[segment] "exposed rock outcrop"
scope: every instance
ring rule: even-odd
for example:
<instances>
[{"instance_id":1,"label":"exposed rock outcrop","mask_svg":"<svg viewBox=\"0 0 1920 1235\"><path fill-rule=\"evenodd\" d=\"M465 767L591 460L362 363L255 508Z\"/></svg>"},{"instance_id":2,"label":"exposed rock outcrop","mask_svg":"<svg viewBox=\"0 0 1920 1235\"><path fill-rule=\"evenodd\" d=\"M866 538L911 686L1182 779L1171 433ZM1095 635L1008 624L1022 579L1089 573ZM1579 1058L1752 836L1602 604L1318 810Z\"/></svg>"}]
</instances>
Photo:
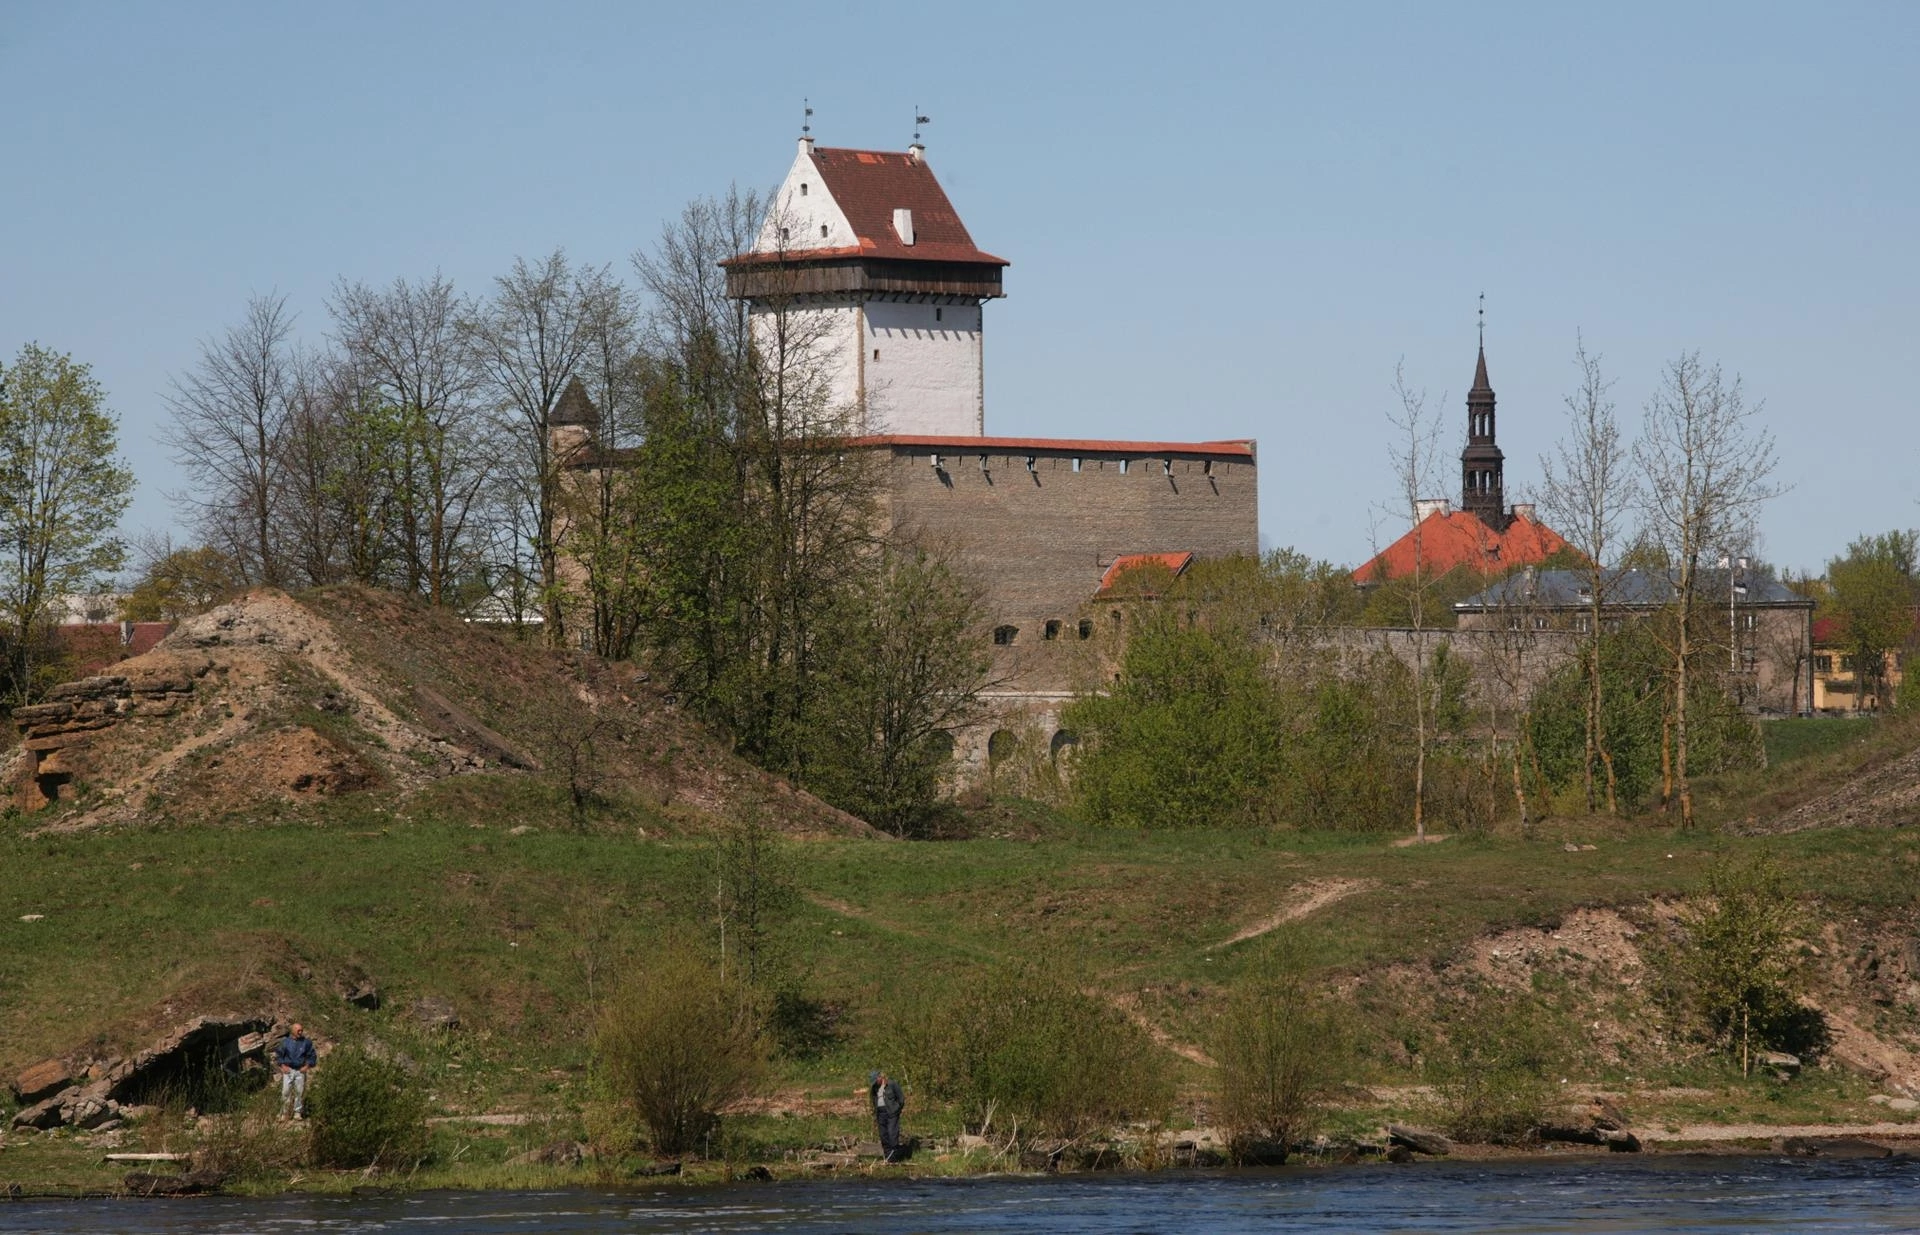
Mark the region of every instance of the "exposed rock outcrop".
<instances>
[{"instance_id":1,"label":"exposed rock outcrop","mask_svg":"<svg viewBox=\"0 0 1920 1235\"><path fill-rule=\"evenodd\" d=\"M189 665L146 665L131 672L93 676L55 686L43 702L14 709L12 719L21 731L26 764L22 769L15 799L22 810L35 810L62 797L74 780L93 771L89 755L98 735L129 717L161 717L173 715L184 701L193 697L195 675ZM200 663L199 671L204 674L207 662Z\"/></svg>"},{"instance_id":2,"label":"exposed rock outcrop","mask_svg":"<svg viewBox=\"0 0 1920 1235\"><path fill-rule=\"evenodd\" d=\"M172 1086L184 1086L211 1069L239 1073L250 1066L262 1069L265 1052L277 1039L270 1016L201 1016L182 1025L130 1057L107 1060L89 1071L84 1083L73 1083L14 1114L14 1128L44 1130L59 1127L95 1129L113 1120L135 1117L142 1102Z\"/></svg>"}]
</instances>

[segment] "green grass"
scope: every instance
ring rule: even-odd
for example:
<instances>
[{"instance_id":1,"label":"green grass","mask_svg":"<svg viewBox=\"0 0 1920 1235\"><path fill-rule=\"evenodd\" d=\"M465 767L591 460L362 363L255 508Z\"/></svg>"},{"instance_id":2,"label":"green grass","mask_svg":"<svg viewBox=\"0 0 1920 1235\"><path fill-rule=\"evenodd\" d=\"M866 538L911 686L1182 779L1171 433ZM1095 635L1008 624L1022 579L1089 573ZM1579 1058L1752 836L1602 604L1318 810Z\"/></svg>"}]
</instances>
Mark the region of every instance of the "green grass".
<instances>
[{"instance_id":1,"label":"green grass","mask_svg":"<svg viewBox=\"0 0 1920 1235\"><path fill-rule=\"evenodd\" d=\"M1872 718L1824 717L1791 717L1766 722L1761 726L1769 766L1775 767L1813 757L1834 754L1869 741L1875 735L1876 721Z\"/></svg>"},{"instance_id":2,"label":"green grass","mask_svg":"<svg viewBox=\"0 0 1920 1235\"><path fill-rule=\"evenodd\" d=\"M442 1182L518 1180L511 1154L578 1130L588 1102L593 996L685 923L700 846L639 807L610 806L586 832L568 827L560 797L525 777L474 777L446 783L402 805L365 795L250 824L27 837L13 821L0 843L0 1075L52 1053L125 1051L193 1012L274 1006L304 1018L324 1042L377 1041L410 1057L438 1112L526 1111L555 1121L512 1130L441 1124L429 1178ZM1023 803L1024 838L959 841L818 840L792 846L804 898L787 929L807 990L842 1009L842 1040L819 1059L782 1063L778 1081L794 1097L848 1098L870 1068L888 1062L893 1015L920 988L1008 960L1043 958L1076 969L1088 984L1124 994L1175 1039L1204 1044L1224 990L1262 961L1277 937L1225 941L1278 911L1300 885L1337 878L1363 885L1289 930L1325 981L1356 978L1399 965L1431 970L1489 931L1555 924L1583 905L1636 905L1692 890L1720 855L1765 846L1825 921L1891 920L1910 913L1920 873L1920 837L1903 830L1809 832L1762 840L1604 820L1549 820L1532 840L1497 834L1400 849L1375 836L1217 830L1159 833L1087 829ZM736 1155L767 1158L869 1132L863 1117L773 1113L736 1122ZM1720 1080L1714 1101L1726 1112L1856 1110L1861 1094L1800 1084L1784 1105L1759 1083ZM1431 1028L1380 1012L1363 1026L1379 1038L1358 1079L1405 1086L1424 1079L1384 1039L1430 1037ZM451 1000L464 1026L445 1035L415 1025L407 1007L424 994ZM1811 729L1791 739L1808 768L1860 757ZM362 975L381 986L388 1006L372 1014L347 1007L338 990ZM0 1175L12 1179L37 1160L8 1150ZM919 1104L912 1117L938 1129L946 1117ZM1606 992L1553 990L1556 999L1603 999ZM1643 1080L1670 1065L1642 1060L1632 1066ZM1181 1063L1190 1091L1206 1075Z\"/></svg>"}]
</instances>

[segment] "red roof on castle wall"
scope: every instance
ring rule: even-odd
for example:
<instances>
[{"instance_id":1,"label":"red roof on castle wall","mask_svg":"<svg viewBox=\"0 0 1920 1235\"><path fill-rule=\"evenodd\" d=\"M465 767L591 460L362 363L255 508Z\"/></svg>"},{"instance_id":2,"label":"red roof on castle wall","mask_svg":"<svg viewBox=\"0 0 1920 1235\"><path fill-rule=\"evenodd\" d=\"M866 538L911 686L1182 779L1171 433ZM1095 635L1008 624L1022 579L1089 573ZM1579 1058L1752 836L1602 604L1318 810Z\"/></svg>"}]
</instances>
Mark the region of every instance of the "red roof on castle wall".
<instances>
[{"instance_id":1,"label":"red roof on castle wall","mask_svg":"<svg viewBox=\"0 0 1920 1235\"><path fill-rule=\"evenodd\" d=\"M1150 566L1159 567L1178 577L1195 559L1192 551L1171 552L1124 554L1117 557L1104 572L1093 599L1105 599L1110 596L1121 578L1129 572Z\"/></svg>"},{"instance_id":2,"label":"red roof on castle wall","mask_svg":"<svg viewBox=\"0 0 1920 1235\"><path fill-rule=\"evenodd\" d=\"M811 155L828 191L847 218L859 243L857 248L792 249L782 253L747 253L732 258L725 264L852 257L1006 265L1011 263L978 249L925 159L916 160L903 153L820 147ZM911 210L915 243L907 246L893 228L895 208Z\"/></svg>"},{"instance_id":3,"label":"red roof on castle wall","mask_svg":"<svg viewBox=\"0 0 1920 1235\"><path fill-rule=\"evenodd\" d=\"M1201 455L1254 457L1255 445L1251 440L1175 442L1014 437L904 435L866 435L847 440L847 445L862 447L894 446L964 454L968 453L1022 451L1076 452L1088 454L1115 454L1135 457L1157 455Z\"/></svg>"},{"instance_id":4,"label":"red roof on castle wall","mask_svg":"<svg viewBox=\"0 0 1920 1235\"><path fill-rule=\"evenodd\" d=\"M1491 574L1514 566L1537 563L1570 546L1556 531L1517 514L1504 533L1496 532L1474 514L1457 510L1445 513L1436 511L1351 575L1356 582L1367 583L1410 576L1417 568L1436 575L1464 566Z\"/></svg>"}]
</instances>

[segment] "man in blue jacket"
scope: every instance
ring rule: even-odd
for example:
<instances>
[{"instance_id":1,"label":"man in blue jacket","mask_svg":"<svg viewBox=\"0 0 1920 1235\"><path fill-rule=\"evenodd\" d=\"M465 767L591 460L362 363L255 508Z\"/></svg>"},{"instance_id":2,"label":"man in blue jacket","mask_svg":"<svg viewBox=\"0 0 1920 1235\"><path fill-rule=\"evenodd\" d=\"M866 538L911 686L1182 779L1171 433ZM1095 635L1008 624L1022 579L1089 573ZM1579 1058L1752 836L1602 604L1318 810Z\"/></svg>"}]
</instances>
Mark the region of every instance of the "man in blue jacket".
<instances>
[{"instance_id":1,"label":"man in blue jacket","mask_svg":"<svg viewBox=\"0 0 1920 1235\"><path fill-rule=\"evenodd\" d=\"M291 1026L290 1035L282 1040L274 1050L273 1061L280 1075L282 1099L281 1114L283 1119L291 1109L292 1118L304 1119L304 1099L308 1075L317 1063L317 1053L313 1041L305 1036L302 1025L296 1023Z\"/></svg>"}]
</instances>

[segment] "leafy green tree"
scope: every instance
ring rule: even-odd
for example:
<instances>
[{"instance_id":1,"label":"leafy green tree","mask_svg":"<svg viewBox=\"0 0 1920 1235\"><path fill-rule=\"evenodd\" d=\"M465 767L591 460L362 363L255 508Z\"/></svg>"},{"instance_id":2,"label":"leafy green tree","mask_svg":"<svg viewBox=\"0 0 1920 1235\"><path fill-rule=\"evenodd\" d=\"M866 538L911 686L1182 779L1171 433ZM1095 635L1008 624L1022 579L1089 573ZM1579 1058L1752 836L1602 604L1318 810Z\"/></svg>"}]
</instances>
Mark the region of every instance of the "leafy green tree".
<instances>
[{"instance_id":1,"label":"leafy green tree","mask_svg":"<svg viewBox=\"0 0 1920 1235\"><path fill-rule=\"evenodd\" d=\"M134 477L118 458L117 422L88 366L32 343L25 345L9 367L0 367L0 546L4 546L4 565L0 565L0 615L7 646L6 693L17 702L26 702L36 687L36 647L60 596L90 588L124 564L125 546L113 533L129 499Z\"/></svg>"},{"instance_id":2,"label":"leafy green tree","mask_svg":"<svg viewBox=\"0 0 1920 1235\"><path fill-rule=\"evenodd\" d=\"M157 555L147 562L124 600L121 615L125 620L176 622L207 610L243 586L239 572L228 555L208 545L173 549L163 543Z\"/></svg>"},{"instance_id":3,"label":"leafy green tree","mask_svg":"<svg viewBox=\"0 0 1920 1235\"><path fill-rule=\"evenodd\" d=\"M977 595L939 555L913 545L890 548L861 571L826 624L820 686L810 703L812 741L807 764L807 784L828 801L902 836L918 833L937 804L940 778L950 759L951 733L978 717L980 692L988 685L992 663Z\"/></svg>"},{"instance_id":4,"label":"leafy green tree","mask_svg":"<svg viewBox=\"0 0 1920 1235\"><path fill-rule=\"evenodd\" d=\"M1094 822L1157 828L1261 822L1270 819L1271 793L1283 770L1280 752L1288 731L1288 708L1267 674L1265 649L1245 630L1186 620L1184 609L1176 605L1139 608L1115 681L1105 693L1083 695L1066 709L1061 724L1082 736L1076 779L1079 809Z\"/></svg>"},{"instance_id":5,"label":"leafy green tree","mask_svg":"<svg viewBox=\"0 0 1920 1235\"><path fill-rule=\"evenodd\" d=\"M1831 591L1828 610L1840 619L1844 652L1854 665L1861 694L1887 699L1888 666L1893 657L1909 644L1916 632L1916 612L1920 607L1920 531L1907 530L1860 537L1850 544L1845 555L1831 560L1826 575Z\"/></svg>"},{"instance_id":6,"label":"leafy green tree","mask_svg":"<svg viewBox=\"0 0 1920 1235\"><path fill-rule=\"evenodd\" d=\"M1755 1052L1772 1048L1812 1054L1825 1046L1826 1026L1818 1012L1801 1006L1799 995L1803 980L1791 942L1803 919L1778 863L1766 853L1743 860L1728 858L1716 864L1681 920L1681 944L1663 959L1669 997L1715 1045L1738 1056L1746 1072Z\"/></svg>"},{"instance_id":7,"label":"leafy green tree","mask_svg":"<svg viewBox=\"0 0 1920 1235\"><path fill-rule=\"evenodd\" d=\"M1655 616L1605 633L1599 644L1603 708L1601 725L1609 744L1617 803L1625 811L1643 810L1663 787L1671 759L1670 636L1661 636L1654 624L1671 619L1672 614ZM1532 698L1527 724L1532 745L1548 784L1557 792L1586 784L1587 714L1592 695L1588 664L1568 664L1553 674ZM1724 689L1724 662L1698 650L1705 641L1695 638L1696 658L1689 684L1693 771L1708 774L1759 765L1761 755L1760 732Z\"/></svg>"}]
</instances>

